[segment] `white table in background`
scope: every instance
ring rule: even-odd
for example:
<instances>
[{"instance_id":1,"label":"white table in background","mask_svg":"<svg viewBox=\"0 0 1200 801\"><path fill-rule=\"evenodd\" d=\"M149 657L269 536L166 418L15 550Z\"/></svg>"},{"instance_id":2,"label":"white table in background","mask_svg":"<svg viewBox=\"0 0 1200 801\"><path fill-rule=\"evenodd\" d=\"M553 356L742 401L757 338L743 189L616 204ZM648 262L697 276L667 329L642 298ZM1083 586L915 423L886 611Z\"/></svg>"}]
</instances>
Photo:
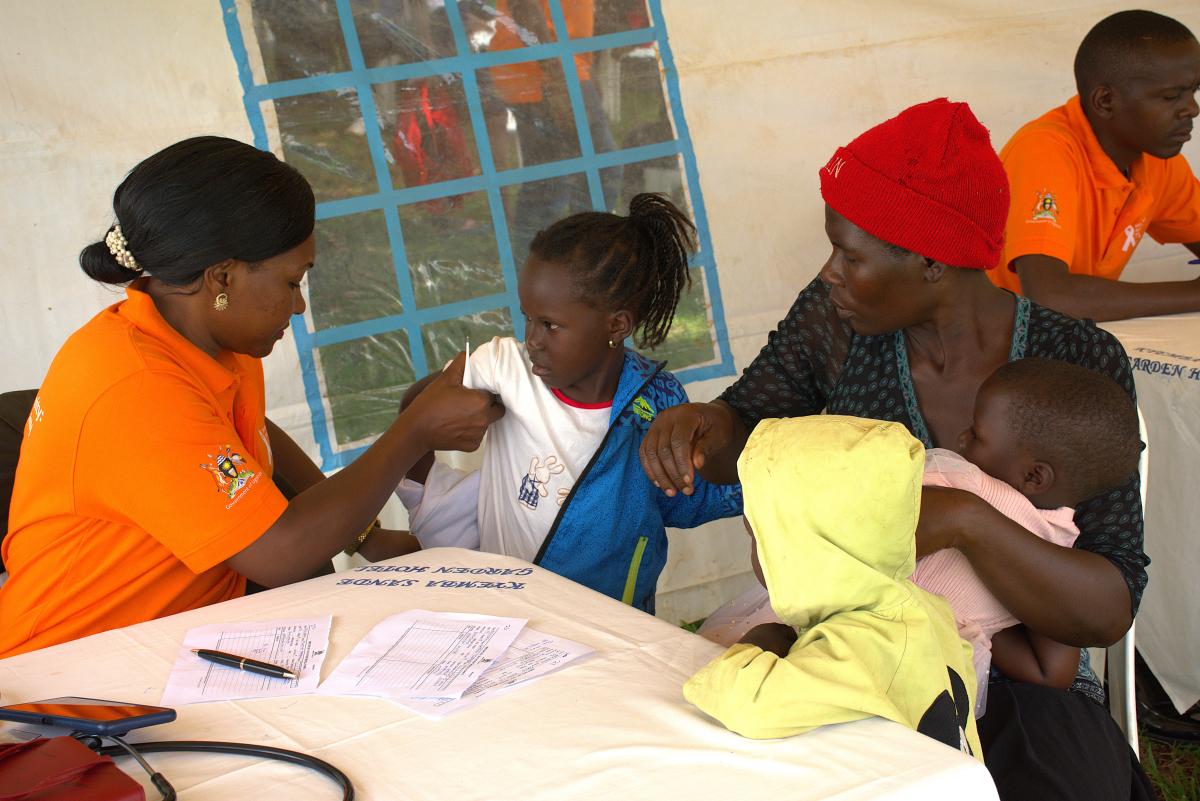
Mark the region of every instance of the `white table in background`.
<instances>
[{"instance_id":1,"label":"white table in background","mask_svg":"<svg viewBox=\"0 0 1200 801\"><path fill-rule=\"evenodd\" d=\"M353 779L359 799L525 799L730 799L754 797L855 800L964 798L995 799L993 784L981 763L896 724L878 718L827 727L790 739L755 742L726 731L683 700L682 682L721 650L710 642L545 571L510 558L455 549L437 549L0 660L0 689L5 703L75 695L157 704L186 630L207 623L333 615L329 652L322 674L327 675L374 624L397 611L414 608L527 617L532 628L585 643L597 653L557 673L439 721L427 720L389 701L365 697L300 696L185 706L174 723L131 734L130 740L209 739L256 743L308 752L337 765ZM152 762L180 791L182 801L238 798L306 800L336 798L332 783L301 768L226 756L174 754L152 756ZM453 584L491 581L518 582L515 590ZM488 576L488 568L529 570L528 575ZM133 776L137 766L122 763Z\"/></svg>"},{"instance_id":2,"label":"white table in background","mask_svg":"<svg viewBox=\"0 0 1200 801\"><path fill-rule=\"evenodd\" d=\"M1145 549L1150 558L1149 581L1137 618L1136 646L1181 713L1200 700L1200 572L1200 440L1200 313L1114 322L1102 324L1122 342L1133 365L1138 400L1145 420L1149 450L1147 509L1145 513Z\"/></svg>"}]
</instances>

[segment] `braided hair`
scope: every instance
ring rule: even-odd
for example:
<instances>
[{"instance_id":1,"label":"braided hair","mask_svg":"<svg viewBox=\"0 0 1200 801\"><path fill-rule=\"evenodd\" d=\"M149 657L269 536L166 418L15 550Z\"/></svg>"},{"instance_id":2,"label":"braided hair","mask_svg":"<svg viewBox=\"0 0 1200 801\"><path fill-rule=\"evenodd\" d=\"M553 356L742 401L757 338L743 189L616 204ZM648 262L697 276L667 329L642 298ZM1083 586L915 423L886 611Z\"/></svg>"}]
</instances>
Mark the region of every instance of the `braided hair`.
<instances>
[{"instance_id":1,"label":"braided hair","mask_svg":"<svg viewBox=\"0 0 1200 801\"><path fill-rule=\"evenodd\" d=\"M653 348L661 344L669 332L682 291L691 284L687 257L696 250L696 229L685 214L662 194L642 192L631 200L628 217L602 212L583 212L558 221L536 235L530 246L531 256L566 267L571 273L579 299L595 307L611 310L630 309L634 316L635 328L634 340L638 347Z\"/></svg>"}]
</instances>

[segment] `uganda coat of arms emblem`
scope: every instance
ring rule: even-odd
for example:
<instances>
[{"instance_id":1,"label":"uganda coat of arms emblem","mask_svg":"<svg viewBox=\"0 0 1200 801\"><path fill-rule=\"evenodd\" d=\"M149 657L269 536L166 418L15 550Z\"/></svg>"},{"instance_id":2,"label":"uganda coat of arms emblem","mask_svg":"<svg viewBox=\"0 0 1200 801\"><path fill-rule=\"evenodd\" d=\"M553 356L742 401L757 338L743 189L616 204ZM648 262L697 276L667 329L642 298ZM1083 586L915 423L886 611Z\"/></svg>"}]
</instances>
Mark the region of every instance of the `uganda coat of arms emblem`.
<instances>
[{"instance_id":1,"label":"uganda coat of arms emblem","mask_svg":"<svg viewBox=\"0 0 1200 801\"><path fill-rule=\"evenodd\" d=\"M1057 225L1057 217L1059 212L1055 197L1049 190L1043 190L1037 193L1037 202L1033 210L1031 221L1047 221Z\"/></svg>"},{"instance_id":2,"label":"uganda coat of arms emblem","mask_svg":"<svg viewBox=\"0 0 1200 801\"><path fill-rule=\"evenodd\" d=\"M211 462L199 466L211 474L216 484L216 489L232 500L247 484L255 474L245 467L245 459L239 454L231 450L231 446L227 445L218 449L217 454L207 454Z\"/></svg>"}]
</instances>

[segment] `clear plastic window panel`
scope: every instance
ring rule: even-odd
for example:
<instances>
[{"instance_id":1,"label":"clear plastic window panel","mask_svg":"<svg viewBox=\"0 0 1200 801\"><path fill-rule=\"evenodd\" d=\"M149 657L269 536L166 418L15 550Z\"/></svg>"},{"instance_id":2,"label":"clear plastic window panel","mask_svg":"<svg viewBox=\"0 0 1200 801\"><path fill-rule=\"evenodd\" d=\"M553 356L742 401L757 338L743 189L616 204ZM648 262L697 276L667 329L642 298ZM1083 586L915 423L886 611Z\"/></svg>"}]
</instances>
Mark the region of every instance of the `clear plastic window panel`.
<instances>
[{"instance_id":1,"label":"clear plastic window panel","mask_svg":"<svg viewBox=\"0 0 1200 801\"><path fill-rule=\"evenodd\" d=\"M505 288L487 195L483 191L402 206L399 210L409 268L417 307L424 309L504 292Z\"/></svg>"},{"instance_id":2,"label":"clear plastic window panel","mask_svg":"<svg viewBox=\"0 0 1200 801\"><path fill-rule=\"evenodd\" d=\"M350 0L353 20L366 66L376 68L430 61L453 57L456 51L452 30L444 3L424 0Z\"/></svg>"},{"instance_id":3,"label":"clear plastic window panel","mask_svg":"<svg viewBox=\"0 0 1200 801\"><path fill-rule=\"evenodd\" d=\"M511 50L554 41L553 21L538 0L478 0L465 2L460 4L470 46L474 52L494 52Z\"/></svg>"},{"instance_id":4,"label":"clear plastic window panel","mask_svg":"<svg viewBox=\"0 0 1200 801\"><path fill-rule=\"evenodd\" d=\"M273 101L283 159L300 171L311 184L318 203L368 194L378 191L378 187L367 142L357 91L351 88L341 90L286 97Z\"/></svg>"},{"instance_id":5,"label":"clear plastic window panel","mask_svg":"<svg viewBox=\"0 0 1200 801\"><path fill-rule=\"evenodd\" d=\"M314 267L307 276L309 291L309 313L315 330L323 330L375 318L397 315L403 312L383 211L372 211L316 221L315 233L317 257Z\"/></svg>"},{"instance_id":6,"label":"clear plastic window panel","mask_svg":"<svg viewBox=\"0 0 1200 801\"><path fill-rule=\"evenodd\" d=\"M553 41L558 38L549 4L540 0L466 0L460 4L472 49L481 52L509 49ZM647 28L651 24L649 11L644 0L563 0L561 6L569 39L577 39Z\"/></svg>"},{"instance_id":7,"label":"clear plastic window panel","mask_svg":"<svg viewBox=\"0 0 1200 801\"><path fill-rule=\"evenodd\" d=\"M470 342L472 349L498 336L502 337L514 335L511 314L508 308L498 308L474 314L423 325L422 337L428 362L433 370L448 362Z\"/></svg>"},{"instance_id":8,"label":"clear plastic window panel","mask_svg":"<svg viewBox=\"0 0 1200 801\"><path fill-rule=\"evenodd\" d=\"M689 187L676 126L664 76L665 31L651 27L661 16L656 0L393 0L216 0L240 22L229 41L249 69L241 71L257 146L272 148L310 180L318 202L317 262L307 281L309 311L296 325L302 363L316 366L305 382L326 470L344 463L394 421L402 393L421 373L439 368L470 340L474 344L521 331L515 285L534 236L560 218L591 209L625 213L637 192L663 192L688 213L695 186ZM668 340L652 354L677 371L713 365L729 374L728 346L716 340L710 278L715 276L711 253L701 252L693 262L691 289L680 302Z\"/></svg>"},{"instance_id":9,"label":"clear plastic window panel","mask_svg":"<svg viewBox=\"0 0 1200 801\"><path fill-rule=\"evenodd\" d=\"M367 442L387 428L396 417L403 392L416 380L407 334L403 331L393 331L318 348L318 358L331 411L335 441L342 446Z\"/></svg>"},{"instance_id":10,"label":"clear plastic window panel","mask_svg":"<svg viewBox=\"0 0 1200 801\"><path fill-rule=\"evenodd\" d=\"M651 25L650 15L645 0L582 0L583 4L592 6L594 15L593 35L602 35L647 28ZM568 0L564 5L564 9L572 3ZM572 38L576 38L572 33Z\"/></svg>"},{"instance_id":11,"label":"clear plastic window panel","mask_svg":"<svg viewBox=\"0 0 1200 801\"><path fill-rule=\"evenodd\" d=\"M529 256L529 246L536 234L558 220L575 213L593 210L585 174L577 173L559 177L510 185L502 188L501 192L504 204L514 262L518 272Z\"/></svg>"},{"instance_id":12,"label":"clear plastic window panel","mask_svg":"<svg viewBox=\"0 0 1200 801\"><path fill-rule=\"evenodd\" d=\"M260 54L266 81L272 83L346 71L350 66L335 0L250 0L249 9L252 31L243 32L244 37L252 34Z\"/></svg>"},{"instance_id":13,"label":"clear plastic window panel","mask_svg":"<svg viewBox=\"0 0 1200 801\"><path fill-rule=\"evenodd\" d=\"M556 58L493 67L477 71L485 118L489 129L504 129L503 139L493 145L493 157L497 170L527 167L580 157L579 136L565 81L562 62ZM509 133L515 141L515 150L507 141Z\"/></svg>"},{"instance_id":14,"label":"clear plastic window panel","mask_svg":"<svg viewBox=\"0 0 1200 801\"><path fill-rule=\"evenodd\" d=\"M376 109L393 187L400 188L426 185L480 174L478 150L471 127L461 76L457 74L443 74L417 79L373 84Z\"/></svg>"},{"instance_id":15,"label":"clear plastic window panel","mask_svg":"<svg viewBox=\"0 0 1200 801\"><path fill-rule=\"evenodd\" d=\"M650 192L664 194L680 209L694 219L687 195L686 182L679 156L670 156L657 159L630 163L600 170L601 183L604 190L606 204L620 214L627 214L630 202L636 194Z\"/></svg>"},{"instance_id":16,"label":"clear plastic window panel","mask_svg":"<svg viewBox=\"0 0 1200 801\"><path fill-rule=\"evenodd\" d=\"M661 66L656 45L648 44L632 47L599 51L590 55L593 80L581 82L581 89L595 152L600 153L672 141L675 136L663 90Z\"/></svg>"}]
</instances>

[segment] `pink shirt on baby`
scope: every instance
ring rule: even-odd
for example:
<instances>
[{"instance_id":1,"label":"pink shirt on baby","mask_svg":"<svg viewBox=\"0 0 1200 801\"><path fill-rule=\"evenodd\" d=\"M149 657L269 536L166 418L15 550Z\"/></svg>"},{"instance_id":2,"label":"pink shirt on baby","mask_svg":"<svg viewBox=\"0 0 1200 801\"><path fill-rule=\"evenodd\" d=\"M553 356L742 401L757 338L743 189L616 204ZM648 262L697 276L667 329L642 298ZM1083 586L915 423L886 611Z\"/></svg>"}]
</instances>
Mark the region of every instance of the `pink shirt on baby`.
<instances>
[{"instance_id":1,"label":"pink shirt on baby","mask_svg":"<svg viewBox=\"0 0 1200 801\"><path fill-rule=\"evenodd\" d=\"M960 635L972 644L981 702L986 691L992 635L1019 622L990 592L975 573L966 557L958 550L946 549L920 559L911 580L928 591L946 597L955 615ZM980 468L953 452L943 449L929 449L927 453L923 485L962 489L977 495L1006 516L1041 538L1064 547L1071 547L1079 532L1073 521L1074 510L1069 507L1047 510L1037 508L1012 486L983 472Z\"/></svg>"}]
</instances>

